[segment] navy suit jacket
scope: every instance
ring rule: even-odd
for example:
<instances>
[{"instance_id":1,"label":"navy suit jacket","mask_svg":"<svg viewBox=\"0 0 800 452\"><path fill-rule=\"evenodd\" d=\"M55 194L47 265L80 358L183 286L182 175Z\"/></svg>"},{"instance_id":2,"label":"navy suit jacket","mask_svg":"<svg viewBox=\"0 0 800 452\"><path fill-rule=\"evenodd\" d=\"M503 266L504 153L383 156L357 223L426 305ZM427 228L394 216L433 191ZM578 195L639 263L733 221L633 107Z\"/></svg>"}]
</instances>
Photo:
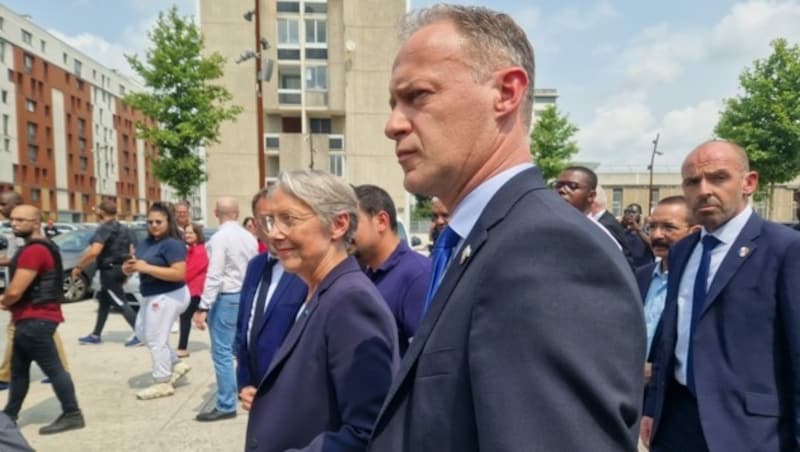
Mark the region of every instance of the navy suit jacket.
<instances>
[{"instance_id":1,"label":"navy suit jacket","mask_svg":"<svg viewBox=\"0 0 800 452\"><path fill-rule=\"evenodd\" d=\"M307 295L307 285L295 275L284 272L261 320L260 324L252 326L258 346L259 353L255 355L251 353L251 347L247 335L248 325L250 321L252 305L256 300L258 286L264 272L271 272L276 261L269 258L269 252L264 252L252 258L248 264L241 292L236 334L237 380L239 390L246 386L256 386L264 375L275 353L282 343L299 308Z\"/></svg>"},{"instance_id":2,"label":"navy suit jacket","mask_svg":"<svg viewBox=\"0 0 800 452\"><path fill-rule=\"evenodd\" d=\"M353 257L348 257L327 275L304 307L259 385L248 419L245 450L269 452L297 451L316 452L363 452L399 361L396 322L386 303L371 281L365 275Z\"/></svg>"},{"instance_id":3,"label":"navy suit jacket","mask_svg":"<svg viewBox=\"0 0 800 452\"><path fill-rule=\"evenodd\" d=\"M610 212L606 211L596 220L608 230L618 243L621 248L625 258L633 270L635 269L633 257L622 225Z\"/></svg>"},{"instance_id":4,"label":"navy suit jacket","mask_svg":"<svg viewBox=\"0 0 800 452\"><path fill-rule=\"evenodd\" d=\"M754 212L723 260L709 288L704 307L692 337L694 377L699 415L707 445L711 451L794 451L800 448L800 285L800 234L781 225L765 221ZM680 281L691 254L699 240L700 233L695 233L675 244L670 253L667 301L662 319L662 333L654 359L654 377L647 389L645 414L654 417L653 438L658 439L658 427L663 410L665 389L674 377L678 309L677 298Z\"/></svg>"},{"instance_id":5,"label":"navy suit jacket","mask_svg":"<svg viewBox=\"0 0 800 452\"><path fill-rule=\"evenodd\" d=\"M636 451L642 397L645 339L642 305L631 269L615 244L606 238L588 218L545 187L539 170L533 167L514 176L494 194L450 264L405 356L379 417L368 450L375 452L474 451ZM599 273L585 269L603 269Z\"/></svg>"}]
</instances>

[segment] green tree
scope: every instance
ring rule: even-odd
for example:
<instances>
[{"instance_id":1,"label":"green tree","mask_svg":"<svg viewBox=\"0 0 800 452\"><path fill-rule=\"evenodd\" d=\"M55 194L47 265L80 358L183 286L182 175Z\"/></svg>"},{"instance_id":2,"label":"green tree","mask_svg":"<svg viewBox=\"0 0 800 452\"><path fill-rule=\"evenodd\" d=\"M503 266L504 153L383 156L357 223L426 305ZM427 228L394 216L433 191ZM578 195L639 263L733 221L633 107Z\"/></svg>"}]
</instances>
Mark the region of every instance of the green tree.
<instances>
[{"instance_id":1,"label":"green tree","mask_svg":"<svg viewBox=\"0 0 800 452\"><path fill-rule=\"evenodd\" d=\"M725 101L725 108L714 131L719 137L735 142L746 149L752 168L759 173L762 190L766 189L770 216L772 212L772 195L775 184L791 181L800 173L800 47L788 45L785 39L777 39L771 43L773 51L767 58L754 61L752 68L746 68L739 77L743 94Z\"/></svg>"},{"instance_id":2,"label":"green tree","mask_svg":"<svg viewBox=\"0 0 800 452\"><path fill-rule=\"evenodd\" d=\"M531 134L530 151L545 180L549 182L557 177L562 170L567 166L573 155L578 152L578 146L573 136L579 129L569 121L567 116L560 115L555 105L549 105L538 117Z\"/></svg>"},{"instance_id":3,"label":"green tree","mask_svg":"<svg viewBox=\"0 0 800 452\"><path fill-rule=\"evenodd\" d=\"M153 173L161 181L171 185L183 199L206 179L204 163L198 154L198 149L212 142L217 142L221 123L227 120L234 120L241 111L241 107L227 104L233 97L224 87L211 83L223 75L224 58L217 53L203 55L203 39L197 26L191 18L183 18L178 15L177 7L173 6L167 13L160 12L155 28L148 33L152 46L146 53L144 63L135 55L126 55L127 60L136 73L143 79L148 91L127 94L123 102L142 112L150 120L137 121L136 127L138 136L146 140L157 149L151 157Z\"/></svg>"}]
</instances>

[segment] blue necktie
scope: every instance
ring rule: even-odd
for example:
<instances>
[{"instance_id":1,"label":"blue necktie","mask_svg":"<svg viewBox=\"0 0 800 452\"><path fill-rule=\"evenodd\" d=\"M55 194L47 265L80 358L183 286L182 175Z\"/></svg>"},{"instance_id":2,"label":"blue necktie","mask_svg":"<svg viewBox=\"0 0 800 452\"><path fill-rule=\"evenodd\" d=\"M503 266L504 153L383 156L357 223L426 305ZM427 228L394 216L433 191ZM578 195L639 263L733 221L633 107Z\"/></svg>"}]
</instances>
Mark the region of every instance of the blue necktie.
<instances>
[{"instance_id":1,"label":"blue necktie","mask_svg":"<svg viewBox=\"0 0 800 452\"><path fill-rule=\"evenodd\" d=\"M690 332L687 355L687 388L695 395L693 363L693 350L692 343L696 324L704 308L707 294L707 283L709 271L711 251L721 242L718 238L710 234L706 234L702 240L702 253L694 284L690 330Z\"/></svg>"},{"instance_id":2,"label":"blue necktie","mask_svg":"<svg viewBox=\"0 0 800 452\"><path fill-rule=\"evenodd\" d=\"M460 236L447 225L436 240L432 253L432 275L422 312L423 318L427 311L434 295L441 281L455 245L459 242Z\"/></svg>"},{"instance_id":3,"label":"blue necktie","mask_svg":"<svg viewBox=\"0 0 800 452\"><path fill-rule=\"evenodd\" d=\"M254 339L255 339L265 313L265 309L267 296L271 282L271 278L273 266L274 266L273 259L269 257L261 275L259 290L257 291L256 302L253 315L249 344L256 346Z\"/></svg>"}]
</instances>

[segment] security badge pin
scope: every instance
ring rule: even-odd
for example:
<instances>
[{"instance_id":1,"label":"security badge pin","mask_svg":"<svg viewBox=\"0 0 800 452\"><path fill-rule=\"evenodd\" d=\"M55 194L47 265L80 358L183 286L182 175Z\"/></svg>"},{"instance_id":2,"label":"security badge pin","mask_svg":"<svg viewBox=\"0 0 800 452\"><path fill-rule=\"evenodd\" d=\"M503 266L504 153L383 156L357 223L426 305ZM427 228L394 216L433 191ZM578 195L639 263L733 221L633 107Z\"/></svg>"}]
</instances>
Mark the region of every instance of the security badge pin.
<instances>
[{"instance_id":1,"label":"security badge pin","mask_svg":"<svg viewBox=\"0 0 800 452\"><path fill-rule=\"evenodd\" d=\"M739 257L743 258L747 256L750 253L751 249L745 246L742 246L739 251Z\"/></svg>"},{"instance_id":2,"label":"security badge pin","mask_svg":"<svg viewBox=\"0 0 800 452\"><path fill-rule=\"evenodd\" d=\"M468 244L465 249L463 251L461 255L460 261L460 265L464 265L467 262L471 255L471 248Z\"/></svg>"}]
</instances>

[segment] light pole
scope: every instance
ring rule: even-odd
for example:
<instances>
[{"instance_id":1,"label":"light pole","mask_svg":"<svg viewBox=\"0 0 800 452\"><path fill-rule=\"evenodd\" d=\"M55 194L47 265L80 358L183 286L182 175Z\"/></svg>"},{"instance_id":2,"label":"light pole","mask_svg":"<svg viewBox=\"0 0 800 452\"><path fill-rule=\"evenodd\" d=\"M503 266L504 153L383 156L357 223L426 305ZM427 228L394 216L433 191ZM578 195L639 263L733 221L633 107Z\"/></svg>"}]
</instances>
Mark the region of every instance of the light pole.
<instances>
[{"instance_id":1,"label":"light pole","mask_svg":"<svg viewBox=\"0 0 800 452\"><path fill-rule=\"evenodd\" d=\"M652 197L653 185L654 159L657 154L662 155L657 149L660 133L657 133L656 138L652 141L653 145L653 149L651 155L650 164L648 165L649 175L649 185L648 196L649 200L648 207L648 215L652 213L653 195Z\"/></svg>"},{"instance_id":2,"label":"light pole","mask_svg":"<svg viewBox=\"0 0 800 452\"><path fill-rule=\"evenodd\" d=\"M251 50L243 52L236 62L238 64L252 58L256 58L256 112L257 116L258 154L259 189L266 185L265 169L264 128L262 88L262 81L270 81L272 70L272 61L265 57L263 70L262 67L262 55L258 51ZM254 22L255 34L255 49L260 49L265 52L270 47L267 39L262 37L260 31L260 15L259 0L255 0L255 4L254 9L246 12L243 16L245 20Z\"/></svg>"}]
</instances>

